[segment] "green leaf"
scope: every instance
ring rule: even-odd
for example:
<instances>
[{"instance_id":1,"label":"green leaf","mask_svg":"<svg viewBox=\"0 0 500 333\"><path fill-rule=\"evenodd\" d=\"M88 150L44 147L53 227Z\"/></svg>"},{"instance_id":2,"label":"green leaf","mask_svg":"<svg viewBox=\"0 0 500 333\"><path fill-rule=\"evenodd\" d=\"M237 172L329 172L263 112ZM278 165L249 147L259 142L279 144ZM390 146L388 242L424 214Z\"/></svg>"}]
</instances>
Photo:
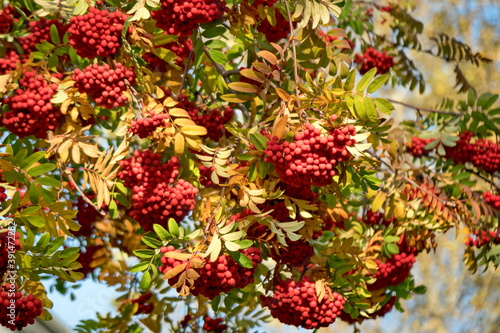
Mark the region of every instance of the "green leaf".
<instances>
[{"instance_id":1,"label":"green leaf","mask_svg":"<svg viewBox=\"0 0 500 333\"><path fill-rule=\"evenodd\" d=\"M386 83L390 76L388 75L390 74L384 74L374 79L369 85L367 89L367 93L372 93L378 90L379 89Z\"/></svg>"},{"instance_id":2,"label":"green leaf","mask_svg":"<svg viewBox=\"0 0 500 333\"><path fill-rule=\"evenodd\" d=\"M263 135L260 133L251 133L249 136L250 141L251 141L258 150L265 150L267 146L267 144L268 138L267 138Z\"/></svg>"},{"instance_id":3,"label":"green leaf","mask_svg":"<svg viewBox=\"0 0 500 333\"><path fill-rule=\"evenodd\" d=\"M471 174L472 173L466 172L463 172L459 173L453 176L453 179L456 180L462 180L470 178Z\"/></svg>"},{"instance_id":4,"label":"green leaf","mask_svg":"<svg viewBox=\"0 0 500 333\"><path fill-rule=\"evenodd\" d=\"M223 65L227 64L228 60L224 53L223 53L220 51L215 49L211 49L210 51L210 55L213 60L218 64Z\"/></svg>"},{"instance_id":5,"label":"green leaf","mask_svg":"<svg viewBox=\"0 0 500 333\"><path fill-rule=\"evenodd\" d=\"M218 313L219 306L221 299L221 297L222 296L218 295L211 301L211 305L212 309L215 313Z\"/></svg>"},{"instance_id":6,"label":"green leaf","mask_svg":"<svg viewBox=\"0 0 500 333\"><path fill-rule=\"evenodd\" d=\"M176 221L172 218L170 218L168 222L168 226L169 232L173 238L177 238L180 236L179 227Z\"/></svg>"},{"instance_id":7,"label":"green leaf","mask_svg":"<svg viewBox=\"0 0 500 333\"><path fill-rule=\"evenodd\" d=\"M388 101L384 99L380 98L376 98L375 100L375 104L378 110L379 111L388 115L391 115L393 110L394 110L394 106Z\"/></svg>"},{"instance_id":8,"label":"green leaf","mask_svg":"<svg viewBox=\"0 0 500 333\"><path fill-rule=\"evenodd\" d=\"M50 28L50 35L52 40L56 45L61 43L61 42L58 31L56 25L52 24Z\"/></svg>"},{"instance_id":9,"label":"green leaf","mask_svg":"<svg viewBox=\"0 0 500 333\"><path fill-rule=\"evenodd\" d=\"M21 166L20 164L21 169L25 170L32 166L33 164L37 162L45 156L45 151L39 151L37 152L32 154L22 161Z\"/></svg>"},{"instance_id":10,"label":"green leaf","mask_svg":"<svg viewBox=\"0 0 500 333\"><path fill-rule=\"evenodd\" d=\"M129 269L129 272L132 273L140 272L146 270L149 265L150 264L146 261L142 262L141 262L135 265Z\"/></svg>"},{"instance_id":11,"label":"green leaf","mask_svg":"<svg viewBox=\"0 0 500 333\"><path fill-rule=\"evenodd\" d=\"M356 74L356 69L355 69L350 72L349 73L346 79L343 87L345 91L351 91L354 87L355 80Z\"/></svg>"},{"instance_id":12,"label":"green leaf","mask_svg":"<svg viewBox=\"0 0 500 333\"><path fill-rule=\"evenodd\" d=\"M45 247L49 242L51 237L49 233L46 233L42 235L35 246L34 249L37 249L38 251L44 249Z\"/></svg>"},{"instance_id":13,"label":"green leaf","mask_svg":"<svg viewBox=\"0 0 500 333\"><path fill-rule=\"evenodd\" d=\"M32 177L36 177L56 169L56 167L54 164L46 163L47 164L42 164L34 167L32 168L28 171L28 175Z\"/></svg>"},{"instance_id":14,"label":"green leaf","mask_svg":"<svg viewBox=\"0 0 500 333\"><path fill-rule=\"evenodd\" d=\"M34 226L40 228L44 227L46 224L46 223L45 219L38 215L29 215L31 216L26 216L26 219Z\"/></svg>"},{"instance_id":15,"label":"green leaf","mask_svg":"<svg viewBox=\"0 0 500 333\"><path fill-rule=\"evenodd\" d=\"M57 54L53 53L49 56L49 57L47 61L47 66L50 68L54 68L58 66L59 60Z\"/></svg>"},{"instance_id":16,"label":"green leaf","mask_svg":"<svg viewBox=\"0 0 500 333\"><path fill-rule=\"evenodd\" d=\"M358 83L356 87L356 91L360 93L364 91L364 90L369 84L369 83L374 77L376 75L377 69L378 68L374 67L367 72Z\"/></svg>"},{"instance_id":17,"label":"green leaf","mask_svg":"<svg viewBox=\"0 0 500 333\"><path fill-rule=\"evenodd\" d=\"M41 209L41 206L36 205L25 208L21 212L21 216L31 215L37 212Z\"/></svg>"},{"instance_id":18,"label":"green leaf","mask_svg":"<svg viewBox=\"0 0 500 333\"><path fill-rule=\"evenodd\" d=\"M154 224L153 227L153 228L155 232L163 242L167 241L172 238L171 234L162 226L158 224Z\"/></svg>"},{"instance_id":19,"label":"green leaf","mask_svg":"<svg viewBox=\"0 0 500 333\"><path fill-rule=\"evenodd\" d=\"M364 108L367 116L370 121L376 121L378 118L377 109L376 111L375 105L372 98L366 97L368 98L364 98Z\"/></svg>"},{"instance_id":20,"label":"green leaf","mask_svg":"<svg viewBox=\"0 0 500 333\"><path fill-rule=\"evenodd\" d=\"M149 249L140 249L138 250L134 250L133 252L136 256L140 258L144 258L148 259L154 256L155 254L155 250Z\"/></svg>"},{"instance_id":21,"label":"green leaf","mask_svg":"<svg viewBox=\"0 0 500 333\"><path fill-rule=\"evenodd\" d=\"M223 35L226 31L227 29L223 27L219 26L214 26L204 31L202 34L203 37L211 39L212 38Z\"/></svg>"},{"instance_id":22,"label":"green leaf","mask_svg":"<svg viewBox=\"0 0 500 333\"><path fill-rule=\"evenodd\" d=\"M62 237L58 237L51 241L49 245L46 253L49 254L51 254L58 250L64 243L65 238L61 236Z\"/></svg>"},{"instance_id":23,"label":"green leaf","mask_svg":"<svg viewBox=\"0 0 500 333\"><path fill-rule=\"evenodd\" d=\"M244 254L238 251L239 252L229 252L232 258L241 266L247 268L253 268L253 265L252 260L251 260Z\"/></svg>"},{"instance_id":24,"label":"green leaf","mask_svg":"<svg viewBox=\"0 0 500 333\"><path fill-rule=\"evenodd\" d=\"M234 242L239 245L241 249L245 249L253 245L253 241L249 240L242 240Z\"/></svg>"},{"instance_id":25,"label":"green leaf","mask_svg":"<svg viewBox=\"0 0 500 333\"><path fill-rule=\"evenodd\" d=\"M158 248L162 246L162 243L159 241L151 237L145 236L144 235L141 239L143 243L151 247L152 248Z\"/></svg>"},{"instance_id":26,"label":"green leaf","mask_svg":"<svg viewBox=\"0 0 500 333\"><path fill-rule=\"evenodd\" d=\"M36 184L37 183L31 183L29 189L29 195L31 203L36 205L37 204L38 204L40 198L40 194L41 186Z\"/></svg>"},{"instance_id":27,"label":"green leaf","mask_svg":"<svg viewBox=\"0 0 500 333\"><path fill-rule=\"evenodd\" d=\"M34 182L39 184L42 185L54 187L61 187L62 185L60 181L54 178L47 176L48 177L43 177L37 178Z\"/></svg>"},{"instance_id":28,"label":"green leaf","mask_svg":"<svg viewBox=\"0 0 500 333\"><path fill-rule=\"evenodd\" d=\"M415 287L413 290L414 293L419 294L424 294L428 291L427 290L426 286L422 285Z\"/></svg>"},{"instance_id":29,"label":"green leaf","mask_svg":"<svg viewBox=\"0 0 500 333\"><path fill-rule=\"evenodd\" d=\"M149 287L151 283L151 276L149 271L145 271L143 275L140 282L140 288L144 290L149 288Z\"/></svg>"}]
</instances>

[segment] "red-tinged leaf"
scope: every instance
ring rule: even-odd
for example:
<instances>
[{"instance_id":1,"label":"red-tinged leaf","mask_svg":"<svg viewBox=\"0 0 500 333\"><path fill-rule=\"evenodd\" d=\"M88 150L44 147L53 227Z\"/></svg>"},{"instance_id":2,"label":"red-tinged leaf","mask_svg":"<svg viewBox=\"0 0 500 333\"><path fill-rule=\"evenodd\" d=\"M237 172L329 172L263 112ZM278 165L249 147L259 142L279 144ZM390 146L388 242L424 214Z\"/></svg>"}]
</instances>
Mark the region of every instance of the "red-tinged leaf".
<instances>
[{"instance_id":1,"label":"red-tinged leaf","mask_svg":"<svg viewBox=\"0 0 500 333\"><path fill-rule=\"evenodd\" d=\"M276 65L278 62L278 58L272 53L268 51L264 50L262 50L257 53L259 56L265 59L272 65Z\"/></svg>"}]
</instances>

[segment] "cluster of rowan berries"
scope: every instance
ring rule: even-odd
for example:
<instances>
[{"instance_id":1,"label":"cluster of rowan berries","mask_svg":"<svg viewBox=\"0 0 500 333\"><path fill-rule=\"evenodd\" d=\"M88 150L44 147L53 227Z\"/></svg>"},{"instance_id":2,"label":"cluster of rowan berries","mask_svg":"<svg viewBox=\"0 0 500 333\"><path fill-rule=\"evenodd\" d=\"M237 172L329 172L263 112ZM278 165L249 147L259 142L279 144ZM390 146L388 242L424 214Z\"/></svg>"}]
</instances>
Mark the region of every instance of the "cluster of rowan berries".
<instances>
[{"instance_id":1,"label":"cluster of rowan berries","mask_svg":"<svg viewBox=\"0 0 500 333\"><path fill-rule=\"evenodd\" d=\"M330 288L326 286L326 294L320 302L317 296L315 282L311 281L305 276L303 279L297 282L290 279L284 280L277 285L272 296L268 297L261 295L262 306L269 308L272 316L285 324L292 325L297 327L301 326L307 329L316 329L322 327L326 327L333 323L342 312L345 302L345 298L336 292L332 292Z\"/></svg>"},{"instance_id":2,"label":"cluster of rowan berries","mask_svg":"<svg viewBox=\"0 0 500 333\"><path fill-rule=\"evenodd\" d=\"M459 135L460 138L455 147L446 147L446 157L451 159L456 163L465 163L470 162L476 167L492 174L500 171L500 145L497 143L490 140L480 138L473 142L472 141L474 134L468 131L465 131Z\"/></svg>"},{"instance_id":3,"label":"cluster of rowan berries","mask_svg":"<svg viewBox=\"0 0 500 333\"><path fill-rule=\"evenodd\" d=\"M486 203L495 209L500 210L500 196L498 195L494 195L489 191L483 193L483 197Z\"/></svg>"},{"instance_id":4,"label":"cluster of rowan berries","mask_svg":"<svg viewBox=\"0 0 500 333\"><path fill-rule=\"evenodd\" d=\"M8 283L3 285L0 294L0 319L0 325L8 328L12 331L21 330L28 325L34 324L36 318L41 315L43 309L41 300L31 294L25 296L19 291L17 291L17 286L14 284Z\"/></svg>"},{"instance_id":5,"label":"cluster of rowan berries","mask_svg":"<svg viewBox=\"0 0 500 333\"><path fill-rule=\"evenodd\" d=\"M130 126L129 131L143 139L146 138L155 132L158 127L163 127L166 125L169 118L169 115L165 113L160 113L146 112L144 114L145 118L140 118L131 122Z\"/></svg>"},{"instance_id":6,"label":"cluster of rowan berries","mask_svg":"<svg viewBox=\"0 0 500 333\"><path fill-rule=\"evenodd\" d=\"M205 188L217 188L220 186L211 180L211 176L212 174L215 170L215 166L207 167L203 165L199 165L200 176L199 180L201 185Z\"/></svg>"},{"instance_id":7,"label":"cluster of rowan berries","mask_svg":"<svg viewBox=\"0 0 500 333\"><path fill-rule=\"evenodd\" d=\"M410 274L411 269L416 261L416 256L418 253L417 249L408 245L402 237L398 244L399 252L398 254L394 254L391 258L376 259L375 261L378 266L378 271L372 276L377 279L374 284L368 285L369 290L374 290L384 288L391 286L396 286L403 282Z\"/></svg>"},{"instance_id":8,"label":"cluster of rowan berries","mask_svg":"<svg viewBox=\"0 0 500 333\"><path fill-rule=\"evenodd\" d=\"M9 32L12 28L14 24L14 17L13 15L15 11L14 7L10 5L9 5L5 7L4 7L0 13L0 34L5 34Z\"/></svg>"},{"instance_id":9,"label":"cluster of rowan berries","mask_svg":"<svg viewBox=\"0 0 500 333\"><path fill-rule=\"evenodd\" d=\"M486 230L481 230L477 231L474 231L465 241L465 245L468 246L474 246L478 248L479 248L487 244L500 244L500 231Z\"/></svg>"},{"instance_id":10,"label":"cluster of rowan berries","mask_svg":"<svg viewBox=\"0 0 500 333\"><path fill-rule=\"evenodd\" d=\"M83 15L74 16L71 18L70 25L68 30L70 34L69 41L70 45L74 48L77 54L82 57L92 59L97 56L108 57L117 53L121 45L121 36L127 16L120 11L110 12L106 10L100 10L94 7L90 7L89 12Z\"/></svg>"},{"instance_id":11,"label":"cluster of rowan berries","mask_svg":"<svg viewBox=\"0 0 500 333\"><path fill-rule=\"evenodd\" d=\"M198 191L192 184L182 179L177 179L179 172L179 160L176 156L172 157L168 163L162 163L160 154L156 154L149 150L135 151L132 157L118 162L123 169L118 173L117 177L124 180L126 187L132 188L133 192L132 199L132 205L129 213L131 217L138 221L145 231L149 231L153 230L153 224L167 225L169 218L173 218L178 222L182 220L194 207L194 199Z\"/></svg>"},{"instance_id":12,"label":"cluster of rowan berries","mask_svg":"<svg viewBox=\"0 0 500 333\"><path fill-rule=\"evenodd\" d=\"M50 29L52 25L56 26L59 36L63 37L68 29L68 26L63 24L60 20L54 19L48 20L42 17L37 21L29 21L29 27L30 33L26 36L19 39L19 42L24 51L25 57L30 53L37 50L36 45L41 43L44 41L52 41L50 33Z\"/></svg>"},{"instance_id":13,"label":"cluster of rowan berries","mask_svg":"<svg viewBox=\"0 0 500 333\"><path fill-rule=\"evenodd\" d=\"M0 58L0 75L5 74L11 71L16 69L18 64L22 61L16 51L10 50L8 50L4 56Z\"/></svg>"},{"instance_id":14,"label":"cluster of rowan berries","mask_svg":"<svg viewBox=\"0 0 500 333\"><path fill-rule=\"evenodd\" d=\"M254 281L253 276L256 270L258 264L262 262L261 252L258 248L251 247L240 251L252 261L252 268L246 268L241 266L237 263L228 255L220 255L214 263L205 259L203 267L195 269L200 276L194 282L193 288L191 291L194 296L201 295L213 299L222 293L226 293L235 288L243 288ZM179 265L188 263L188 260L181 260L165 256L161 258L162 266L158 268L160 272L165 273ZM180 253L180 250L175 250L173 246L161 247L161 253L176 252ZM167 280L172 287L179 281L179 274Z\"/></svg>"},{"instance_id":15,"label":"cluster of rowan berries","mask_svg":"<svg viewBox=\"0 0 500 333\"><path fill-rule=\"evenodd\" d=\"M309 263L310 258L314 255L314 248L307 242L303 240L291 241L287 239L286 241L288 246L280 248L279 253L270 248L270 255L277 263L284 264L288 265L292 267L301 267Z\"/></svg>"},{"instance_id":16,"label":"cluster of rowan berries","mask_svg":"<svg viewBox=\"0 0 500 333\"><path fill-rule=\"evenodd\" d=\"M75 81L74 86L79 92L88 94L95 102L99 106L110 109L121 106L125 106L129 99L124 93L128 89L127 85L133 86L136 82L135 80L136 76L133 68L126 68L122 63L116 63L116 68L112 69L108 64L102 65L95 64L87 66L83 71L78 68L74 70L73 80Z\"/></svg>"},{"instance_id":17,"label":"cluster of rowan berries","mask_svg":"<svg viewBox=\"0 0 500 333\"><path fill-rule=\"evenodd\" d=\"M182 67L185 60L189 58L189 54L193 48L193 43L191 39L182 37L175 42L168 43L164 45L159 46L156 48L163 48L171 51L178 56L175 61L176 65ZM148 68L153 71L166 72L168 69L168 63L153 53L147 53L142 56L144 60L148 62Z\"/></svg>"},{"instance_id":18,"label":"cluster of rowan berries","mask_svg":"<svg viewBox=\"0 0 500 333\"><path fill-rule=\"evenodd\" d=\"M12 233L8 232L1 232L0 235L0 278L3 277L4 273L11 268L10 270L15 270L8 265L9 259L9 254L15 252L21 248L20 238L20 234L17 232ZM4 228L0 228L0 232L1 230Z\"/></svg>"},{"instance_id":19,"label":"cluster of rowan berries","mask_svg":"<svg viewBox=\"0 0 500 333\"><path fill-rule=\"evenodd\" d=\"M283 38L287 38L290 34L290 25L287 19L283 16L279 10L275 11L276 24L272 25L267 19L261 21L257 28L257 31L265 35L267 40L270 42L276 42ZM291 23L294 25L296 23Z\"/></svg>"},{"instance_id":20,"label":"cluster of rowan berries","mask_svg":"<svg viewBox=\"0 0 500 333\"><path fill-rule=\"evenodd\" d=\"M176 0L161 0L161 8L151 12L151 17L156 20L156 26L162 29L170 35L176 35L179 37L185 37L190 36L193 32L201 24L207 23L219 19L228 9L224 1L216 0L194 0L190 1Z\"/></svg>"},{"instance_id":21,"label":"cluster of rowan berries","mask_svg":"<svg viewBox=\"0 0 500 333\"><path fill-rule=\"evenodd\" d=\"M267 142L265 162L274 164L275 168L279 175L282 182L297 187L304 188L308 188L312 185L317 186L324 186L330 184L333 176L337 174L336 166L341 162L349 160L351 156L346 147L354 145L355 140L351 138L356 132L353 125L349 125L331 130L328 135L321 135L321 128L316 128L311 124L307 123L303 131L295 134L294 142L281 142L276 136Z\"/></svg>"},{"instance_id":22,"label":"cluster of rowan berries","mask_svg":"<svg viewBox=\"0 0 500 333\"><path fill-rule=\"evenodd\" d=\"M48 83L43 76L33 71L26 71L19 80L19 88L15 91L13 96L6 98L5 102L8 106L10 111L5 113L2 117L3 124L8 130L22 138L31 135L41 139L46 138L48 130L53 131L57 128L64 118L58 107L53 106L51 99L56 92L58 85L54 83Z\"/></svg>"},{"instance_id":23,"label":"cluster of rowan berries","mask_svg":"<svg viewBox=\"0 0 500 333\"><path fill-rule=\"evenodd\" d=\"M143 314L147 314L151 313L154 309L154 302L150 301L151 297L152 297L152 293L146 293L137 298L138 299L133 299L127 300L130 302L134 304L138 304L138 308L135 312L134 315Z\"/></svg>"},{"instance_id":24,"label":"cluster of rowan berries","mask_svg":"<svg viewBox=\"0 0 500 333\"><path fill-rule=\"evenodd\" d=\"M355 62L361 65L360 70L359 70L361 74L364 74L373 68L377 68L377 74L384 74L388 72L394 65L393 55L388 55L385 50L380 52L371 47L365 50L364 54L355 54Z\"/></svg>"},{"instance_id":25,"label":"cluster of rowan berries","mask_svg":"<svg viewBox=\"0 0 500 333\"><path fill-rule=\"evenodd\" d=\"M6 188L4 186L0 186L0 202L2 202L6 200L7 199ZM0 183L4 183L5 181L3 173L3 170L0 170Z\"/></svg>"},{"instance_id":26,"label":"cluster of rowan berries","mask_svg":"<svg viewBox=\"0 0 500 333\"><path fill-rule=\"evenodd\" d=\"M366 211L366 215L362 220L366 225L375 226L383 225L385 226L389 226L394 220L394 218L386 219L385 218L384 214L380 212L375 213L370 210Z\"/></svg>"},{"instance_id":27,"label":"cluster of rowan berries","mask_svg":"<svg viewBox=\"0 0 500 333\"><path fill-rule=\"evenodd\" d=\"M423 156L428 156L431 151L432 150L425 149L426 145L432 142L435 139L422 139L418 137L414 136L413 135L411 145L407 144L406 145L406 151L411 155L416 158L419 158Z\"/></svg>"},{"instance_id":28,"label":"cluster of rowan berries","mask_svg":"<svg viewBox=\"0 0 500 333\"><path fill-rule=\"evenodd\" d=\"M223 114L220 110L214 108L206 111L202 111L197 108L186 109L188 112L191 118L195 123L204 127L207 129L207 135L212 141L218 142L225 134L228 135L228 133L226 133L224 125L228 123L233 117L234 113L231 107L225 106Z\"/></svg>"},{"instance_id":29,"label":"cluster of rowan berries","mask_svg":"<svg viewBox=\"0 0 500 333\"><path fill-rule=\"evenodd\" d=\"M225 332L228 328L228 326L224 323L224 319L222 318L212 318L208 316L205 316L204 320L204 324L202 328L205 332L221 333Z\"/></svg>"}]
</instances>

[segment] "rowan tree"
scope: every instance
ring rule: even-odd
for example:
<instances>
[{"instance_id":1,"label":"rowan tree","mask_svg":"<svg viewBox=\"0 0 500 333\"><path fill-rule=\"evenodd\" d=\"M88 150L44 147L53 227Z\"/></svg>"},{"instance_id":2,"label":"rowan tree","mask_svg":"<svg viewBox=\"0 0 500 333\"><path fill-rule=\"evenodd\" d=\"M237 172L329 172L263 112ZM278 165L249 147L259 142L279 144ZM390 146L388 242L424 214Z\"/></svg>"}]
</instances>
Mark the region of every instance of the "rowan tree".
<instances>
[{"instance_id":1,"label":"rowan tree","mask_svg":"<svg viewBox=\"0 0 500 333\"><path fill-rule=\"evenodd\" d=\"M471 271L500 265L500 196L499 183L500 162L498 94L477 94L461 68L465 63L480 67L492 61L462 42L439 31L425 39L423 22L412 16L412 6L400 3L326 0L225 0L152 0L140 1L118 0L11 0L0 13L0 76L2 141L0 202L3 232L0 236L2 290L0 297L5 305L16 303L15 312L0 311L0 323L14 330L33 323L35 317L50 321L51 302L41 281L48 276L57 277L51 289L66 294L83 279L99 280L120 292L118 316L98 315L78 325L77 332L160 332L164 326L171 332L212 331L247 331L275 318L286 324L313 330L341 320L354 325L402 309L401 300L425 293L425 286L416 286L411 271L421 252L436 251L436 234L468 230L464 259ZM425 78L410 55L420 53L454 67L460 100L447 99L435 107L418 98L426 89ZM401 124L394 121L395 105L404 106L413 115ZM396 100L389 87L406 90L409 101ZM180 308L186 316L180 321L172 314Z\"/></svg>"}]
</instances>

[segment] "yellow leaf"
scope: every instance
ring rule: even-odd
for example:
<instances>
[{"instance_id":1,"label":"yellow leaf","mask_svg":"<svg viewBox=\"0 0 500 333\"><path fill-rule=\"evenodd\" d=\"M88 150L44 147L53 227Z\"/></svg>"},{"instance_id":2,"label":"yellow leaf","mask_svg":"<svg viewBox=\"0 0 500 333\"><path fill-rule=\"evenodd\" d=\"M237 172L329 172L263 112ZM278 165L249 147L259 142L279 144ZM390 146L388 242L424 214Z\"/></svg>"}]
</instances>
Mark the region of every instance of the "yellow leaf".
<instances>
[{"instance_id":1,"label":"yellow leaf","mask_svg":"<svg viewBox=\"0 0 500 333\"><path fill-rule=\"evenodd\" d=\"M191 120L192 119L184 118L176 118L174 121L174 123L180 126L196 126L196 123Z\"/></svg>"},{"instance_id":2,"label":"yellow leaf","mask_svg":"<svg viewBox=\"0 0 500 333\"><path fill-rule=\"evenodd\" d=\"M7 91L6 87L7 87L8 82L10 79L10 74L0 75L0 93L3 93Z\"/></svg>"},{"instance_id":3,"label":"yellow leaf","mask_svg":"<svg viewBox=\"0 0 500 333\"><path fill-rule=\"evenodd\" d=\"M286 126L288 122L288 115L286 115L282 117L277 121L275 123L272 132L272 136L270 137L277 137L280 139L284 138L286 134Z\"/></svg>"},{"instance_id":4,"label":"yellow leaf","mask_svg":"<svg viewBox=\"0 0 500 333\"><path fill-rule=\"evenodd\" d=\"M177 117L186 118L190 118L190 116L186 110L179 108L173 108L168 111L168 112L170 116Z\"/></svg>"},{"instance_id":5,"label":"yellow leaf","mask_svg":"<svg viewBox=\"0 0 500 333\"><path fill-rule=\"evenodd\" d=\"M276 91L280 98L286 102L289 102L291 99L291 97L287 92L280 88L276 88Z\"/></svg>"},{"instance_id":6,"label":"yellow leaf","mask_svg":"<svg viewBox=\"0 0 500 333\"><path fill-rule=\"evenodd\" d=\"M80 147L79 149L78 145L73 145L71 151L72 158L75 163L80 163L81 156L80 155Z\"/></svg>"},{"instance_id":7,"label":"yellow leaf","mask_svg":"<svg viewBox=\"0 0 500 333\"><path fill-rule=\"evenodd\" d=\"M164 274L164 279L169 279L176 276L180 273L186 268L187 264L188 263L186 263L176 266L168 271Z\"/></svg>"},{"instance_id":8,"label":"yellow leaf","mask_svg":"<svg viewBox=\"0 0 500 333\"><path fill-rule=\"evenodd\" d=\"M196 126L198 125L192 126L193 125L189 126L185 126L180 129L182 133L192 136L202 136L207 134L207 131L205 127L201 126Z\"/></svg>"},{"instance_id":9,"label":"yellow leaf","mask_svg":"<svg viewBox=\"0 0 500 333\"><path fill-rule=\"evenodd\" d=\"M278 63L278 60L276 56L272 53L268 51L264 50L257 53L260 57L261 57L267 60L270 64L275 65Z\"/></svg>"},{"instance_id":10,"label":"yellow leaf","mask_svg":"<svg viewBox=\"0 0 500 333\"><path fill-rule=\"evenodd\" d=\"M253 93L258 92L259 88L256 86L248 83L240 82L233 82L228 84L229 88L230 88L236 91L249 93Z\"/></svg>"},{"instance_id":11,"label":"yellow leaf","mask_svg":"<svg viewBox=\"0 0 500 333\"><path fill-rule=\"evenodd\" d=\"M252 96L246 95L228 94L224 94L226 95L222 95L221 97L224 101L232 103L243 103L248 101L252 99Z\"/></svg>"},{"instance_id":12,"label":"yellow leaf","mask_svg":"<svg viewBox=\"0 0 500 333\"><path fill-rule=\"evenodd\" d=\"M376 196L372 204L372 212L377 212L382 206L386 200L387 196L387 194L383 191L379 191Z\"/></svg>"},{"instance_id":13,"label":"yellow leaf","mask_svg":"<svg viewBox=\"0 0 500 333\"><path fill-rule=\"evenodd\" d=\"M265 80L265 76L259 72L249 69L244 69L240 71L240 73L241 75L257 82L263 83Z\"/></svg>"},{"instance_id":14,"label":"yellow leaf","mask_svg":"<svg viewBox=\"0 0 500 333\"><path fill-rule=\"evenodd\" d=\"M166 107L173 107L179 103L176 101L171 97L168 97L164 100L163 105Z\"/></svg>"},{"instance_id":15,"label":"yellow leaf","mask_svg":"<svg viewBox=\"0 0 500 333\"><path fill-rule=\"evenodd\" d=\"M181 134L183 133L178 132L175 137L175 148L174 146L175 152L176 154L180 155L184 153L185 145L185 140L183 135Z\"/></svg>"}]
</instances>

